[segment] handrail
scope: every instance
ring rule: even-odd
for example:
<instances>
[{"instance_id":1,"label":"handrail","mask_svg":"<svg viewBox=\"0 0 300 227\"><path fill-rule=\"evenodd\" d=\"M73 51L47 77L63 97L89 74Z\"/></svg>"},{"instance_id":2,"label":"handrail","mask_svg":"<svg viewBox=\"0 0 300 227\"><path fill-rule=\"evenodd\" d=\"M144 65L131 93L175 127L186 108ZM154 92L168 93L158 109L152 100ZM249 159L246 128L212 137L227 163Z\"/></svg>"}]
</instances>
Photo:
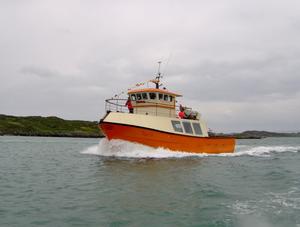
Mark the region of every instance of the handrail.
<instances>
[{"instance_id":1,"label":"handrail","mask_svg":"<svg viewBox=\"0 0 300 227\"><path fill-rule=\"evenodd\" d=\"M105 111L108 112L117 112L128 113L129 111L126 105L127 99L114 98L110 98L105 100ZM147 100L143 100L145 104L146 103L149 104L153 104L157 107L156 108L155 112L156 116L161 114L160 113L158 110L159 109L158 105L160 105L160 104L156 102L152 102ZM176 117L180 111L180 105L175 105L175 111ZM185 107L187 109L192 110L191 108ZM200 117L199 115L198 117Z\"/></svg>"},{"instance_id":2,"label":"handrail","mask_svg":"<svg viewBox=\"0 0 300 227\"><path fill-rule=\"evenodd\" d=\"M111 99L106 99L105 102L106 111L114 111L110 109L116 109L114 110L120 109L118 112L128 112L128 111L121 111L121 109L123 110L124 106L125 108L126 106L127 99L113 98L109 98ZM146 100L141 100L144 101L143 104L153 104L157 106L162 104L159 103ZM179 106L176 105L175 108L176 112L179 112Z\"/></svg>"},{"instance_id":3,"label":"handrail","mask_svg":"<svg viewBox=\"0 0 300 227\"><path fill-rule=\"evenodd\" d=\"M110 99L106 99L105 102L113 105L120 106L120 107L123 105L116 103L112 102L112 100L115 101L127 101L127 99L116 99L112 98Z\"/></svg>"},{"instance_id":4,"label":"handrail","mask_svg":"<svg viewBox=\"0 0 300 227\"><path fill-rule=\"evenodd\" d=\"M128 99L116 99L112 98L110 99L106 99L105 102L105 108L106 112L129 112L126 106L125 105L125 104L127 100Z\"/></svg>"}]
</instances>

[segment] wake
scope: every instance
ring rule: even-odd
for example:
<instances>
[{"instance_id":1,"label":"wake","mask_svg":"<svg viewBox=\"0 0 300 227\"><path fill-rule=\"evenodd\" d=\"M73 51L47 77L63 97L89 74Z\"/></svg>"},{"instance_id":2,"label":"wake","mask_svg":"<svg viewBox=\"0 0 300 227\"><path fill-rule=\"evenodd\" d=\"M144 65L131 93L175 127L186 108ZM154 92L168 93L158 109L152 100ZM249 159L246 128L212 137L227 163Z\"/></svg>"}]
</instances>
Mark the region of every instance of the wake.
<instances>
[{"instance_id":1,"label":"wake","mask_svg":"<svg viewBox=\"0 0 300 227\"><path fill-rule=\"evenodd\" d=\"M109 141L105 138L100 141L98 145L91 146L84 150L79 153L88 154L108 157L129 158L176 158L199 157L229 157L246 156L269 157L274 153L293 152L293 153L300 152L300 146L257 146L253 147L244 145L236 145L236 149L234 153L212 154L199 154L189 153L181 151L171 151L167 149L161 148L154 148L142 145L121 140L113 140Z\"/></svg>"}]
</instances>

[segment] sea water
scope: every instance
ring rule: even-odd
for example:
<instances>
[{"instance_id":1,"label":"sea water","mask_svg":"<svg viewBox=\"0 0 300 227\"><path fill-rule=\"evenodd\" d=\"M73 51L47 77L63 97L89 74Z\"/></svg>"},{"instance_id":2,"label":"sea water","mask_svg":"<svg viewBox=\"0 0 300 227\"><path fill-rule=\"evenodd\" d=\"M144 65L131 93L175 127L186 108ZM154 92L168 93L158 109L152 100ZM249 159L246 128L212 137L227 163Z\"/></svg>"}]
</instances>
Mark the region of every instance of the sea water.
<instances>
[{"instance_id":1,"label":"sea water","mask_svg":"<svg viewBox=\"0 0 300 227\"><path fill-rule=\"evenodd\" d=\"M109 141L103 139L19 137L1 136L0 141L0 226L158 226L217 226L266 227L271 226L300 227L300 138L270 138L258 140L238 140L235 153L231 154L210 155L204 154L199 155L170 151L160 148L156 149L122 141Z\"/></svg>"}]
</instances>

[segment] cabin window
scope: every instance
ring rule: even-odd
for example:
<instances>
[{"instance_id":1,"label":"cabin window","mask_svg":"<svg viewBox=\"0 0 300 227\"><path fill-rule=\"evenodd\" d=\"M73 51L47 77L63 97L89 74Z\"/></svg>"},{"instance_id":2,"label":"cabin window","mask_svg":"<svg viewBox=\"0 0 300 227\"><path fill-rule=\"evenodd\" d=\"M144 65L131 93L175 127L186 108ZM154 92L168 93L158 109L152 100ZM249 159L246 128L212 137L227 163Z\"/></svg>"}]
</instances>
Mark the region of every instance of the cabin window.
<instances>
[{"instance_id":1,"label":"cabin window","mask_svg":"<svg viewBox=\"0 0 300 227\"><path fill-rule=\"evenodd\" d=\"M169 96L169 101L172 102L173 100L173 96Z\"/></svg>"},{"instance_id":2,"label":"cabin window","mask_svg":"<svg viewBox=\"0 0 300 227\"><path fill-rule=\"evenodd\" d=\"M193 134L191 123L186 121L184 121L182 122L185 132L186 133Z\"/></svg>"},{"instance_id":3,"label":"cabin window","mask_svg":"<svg viewBox=\"0 0 300 227\"><path fill-rule=\"evenodd\" d=\"M162 100L163 98L163 94L159 93L159 100Z\"/></svg>"},{"instance_id":4,"label":"cabin window","mask_svg":"<svg viewBox=\"0 0 300 227\"><path fill-rule=\"evenodd\" d=\"M194 130L195 134L198 135L202 135L202 132L201 127L199 123L192 123Z\"/></svg>"},{"instance_id":5,"label":"cabin window","mask_svg":"<svg viewBox=\"0 0 300 227\"><path fill-rule=\"evenodd\" d=\"M151 99L156 99L156 93L149 93L150 100Z\"/></svg>"},{"instance_id":6,"label":"cabin window","mask_svg":"<svg viewBox=\"0 0 300 227\"><path fill-rule=\"evenodd\" d=\"M135 94L131 94L131 100L134 101L136 100L136 95Z\"/></svg>"},{"instance_id":7,"label":"cabin window","mask_svg":"<svg viewBox=\"0 0 300 227\"><path fill-rule=\"evenodd\" d=\"M164 95L164 101L168 101L169 97L168 95Z\"/></svg>"},{"instance_id":8,"label":"cabin window","mask_svg":"<svg viewBox=\"0 0 300 227\"><path fill-rule=\"evenodd\" d=\"M137 100L141 100L142 99L142 95L140 93L136 94L136 96Z\"/></svg>"},{"instance_id":9,"label":"cabin window","mask_svg":"<svg viewBox=\"0 0 300 227\"><path fill-rule=\"evenodd\" d=\"M149 99L148 98L147 93L142 93L142 98L145 100Z\"/></svg>"},{"instance_id":10,"label":"cabin window","mask_svg":"<svg viewBox=\"0 0 300 227\"><path fill-rule=\"evenodd\" d=\"M179 132L183 132L183 129L181 125L180 121L171 120L173 121L171 121L174 131Z\"/></svg>"}]
</instances>

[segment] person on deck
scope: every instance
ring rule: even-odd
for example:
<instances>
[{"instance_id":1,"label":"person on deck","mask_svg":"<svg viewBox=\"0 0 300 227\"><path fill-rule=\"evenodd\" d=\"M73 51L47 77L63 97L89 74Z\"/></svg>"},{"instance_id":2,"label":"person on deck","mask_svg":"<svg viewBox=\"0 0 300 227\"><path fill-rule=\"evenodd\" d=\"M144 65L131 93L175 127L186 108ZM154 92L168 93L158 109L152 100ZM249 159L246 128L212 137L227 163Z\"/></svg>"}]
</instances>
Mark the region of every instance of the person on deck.
<instances>
[{"instance_id":1,"label":"person on deck","mask_svg":"<svg viewBox=\"0 0 300 227\"><path fill-rule=\"evenodd\" d=\"M129 113L133 113L133 108L130 97L128 97L128 99L125 105L126 106L128 107Z\"/></svg>"},{"instance_id":2,"label":"person on deck","mask_svg":"<svg viewBox=\"0 0 300 227\"><path fill-rule=\"evenodd\" d=\"M179 108L180 108L180 110L179 115L178 113L179 118L184 119L186 118L186 116L184 112L184 106L183 108L181 104Z\"/></svg>"}]
</instances>

